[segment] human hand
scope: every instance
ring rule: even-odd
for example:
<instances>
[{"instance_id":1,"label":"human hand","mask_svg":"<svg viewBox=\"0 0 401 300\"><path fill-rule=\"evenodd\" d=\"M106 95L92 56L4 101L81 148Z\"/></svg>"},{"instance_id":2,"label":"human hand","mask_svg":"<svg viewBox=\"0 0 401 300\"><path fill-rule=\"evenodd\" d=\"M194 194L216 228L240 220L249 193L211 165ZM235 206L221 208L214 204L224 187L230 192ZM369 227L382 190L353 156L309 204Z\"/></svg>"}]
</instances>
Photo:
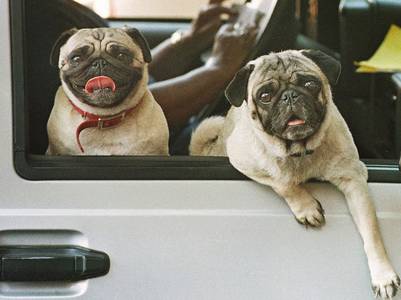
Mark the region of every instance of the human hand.
<instances>
[{"instance_id":1,"label":"human hand","mask_svg":"<svg viewBox=\"0 0 401 300\"><path fill-rule=\"evenodd\" d=\"M256 25L246 25L237 23L235 24L226 24L222 26L216 35L212 53L206 64L206 65L224 70L224 73L231 78L243 65L248 57L254 45L258 31Z\"/></svg>"},{"instance_id":2,"label":"human hand","mask_svg":"<svg viewBox=\"0 0 401 300\"><path fill-rule=\"evenodd\" d=\"M194 47L204 50L211 46L216 34L223 23L223 17L225 16L231 19L237 15L236 10L232 8L226 7L222 5L225 0L209 0L208 4L201 9L197 17L193 21L190 29L188 33L188 36L192 43Z\"/></svg>"}]
</instances>

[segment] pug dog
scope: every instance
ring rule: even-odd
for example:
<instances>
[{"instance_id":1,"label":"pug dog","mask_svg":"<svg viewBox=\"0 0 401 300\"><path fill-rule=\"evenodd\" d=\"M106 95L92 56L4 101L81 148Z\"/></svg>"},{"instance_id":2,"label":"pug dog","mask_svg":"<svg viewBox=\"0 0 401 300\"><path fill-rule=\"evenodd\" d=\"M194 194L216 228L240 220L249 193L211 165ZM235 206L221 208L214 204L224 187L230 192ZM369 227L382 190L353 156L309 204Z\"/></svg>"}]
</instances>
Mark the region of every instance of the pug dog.
<instances>
[{"instance_id":1,"label":"pug dog","mask_svg":"<svg viewBox=\"0 0 401 300\"><path fill-rule=\"evenodd\" d=\"M155 100L147 87L148 75L148 65L151 61L151 55L149 47L145 39L137 29L131 28L120 29L114 28L97 28L93 29L73 29L63 33L54 45L51 55L51 63L59 67L60 72L61 86L56 93L54 105L47 126L49 145L47 151L47 155L168 155L168 143L169 133L166 119L161 108Z\"/></svg>"},{"instance_id":2,"label":"pug dog","mask_svg":"<svg viewBox=\"0 0 401 300\"><path fill-rule=\"evenodd\" d=\"M383 298L392 298L400 287L400 279L394 270L387 256L380 233L376 214L367 185L367 169L359 159L358 153L347 125L333 102L330 84L335 84L340 74L340 64L334 59L319 51L309 50L288 50L278 53L272 53L252 61L239 71L226 89L226 95L232 106L226 117L213 117L202 122L193 134L190 145L190 154L198 155L228 156L232 165L248 177L262 184L270 186L286 201L298 222L306 226L319 227L325 223L324 211L320 203L305 188L304 183L312 178L331 182L343 192L354 220L362 238L370 270L374 294Z\"/></svg>"}]
</instances>

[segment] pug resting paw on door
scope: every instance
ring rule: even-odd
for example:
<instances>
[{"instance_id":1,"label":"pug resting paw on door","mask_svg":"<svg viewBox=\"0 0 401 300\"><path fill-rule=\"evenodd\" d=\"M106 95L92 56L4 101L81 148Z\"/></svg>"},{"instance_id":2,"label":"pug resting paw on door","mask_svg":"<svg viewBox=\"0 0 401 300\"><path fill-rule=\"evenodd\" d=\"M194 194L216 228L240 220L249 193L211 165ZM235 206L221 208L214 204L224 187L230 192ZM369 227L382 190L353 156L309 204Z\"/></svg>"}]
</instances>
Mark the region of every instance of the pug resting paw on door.
<instances>
[{"instance_id":1,"label":"pug resting paw on door","mask_svg":"<svg viewBox=\"0 0 401 300\"><path fill-rule=\"evenodd\" d=\"M226 90L226 95L233 107L229 111L226 117L212 117L202 122L193 134L190 146L190 154L197 155L228 156L232 165L248 177L262 184L270 186L286 201L298 222L306 226L319 227L325 223L324 211L319 202L304 187L305 182L313 178L331 182L344 193L351 214L363 240L371 275L373 291L375 295L386 299L394 296L400 287L400 279L394 270L387 256L381 236L375 211L367 185L367 169L359 159L358 153L347 125L333 102L330 84L335 84L340 74L340 63L319 51L309 50L288 50L278 53L272 53L252 61L239 71Z\"/></svg>"}]
</instances>

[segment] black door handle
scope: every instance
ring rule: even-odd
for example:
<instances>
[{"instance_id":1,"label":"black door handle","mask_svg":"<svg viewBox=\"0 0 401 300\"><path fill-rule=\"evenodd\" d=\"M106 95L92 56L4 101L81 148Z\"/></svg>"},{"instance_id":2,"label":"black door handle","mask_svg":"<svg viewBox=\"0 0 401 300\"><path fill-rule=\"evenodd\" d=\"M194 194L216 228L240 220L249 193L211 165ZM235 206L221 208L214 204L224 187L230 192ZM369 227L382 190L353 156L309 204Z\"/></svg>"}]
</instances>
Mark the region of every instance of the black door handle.
<instances>
[{"instance_id":1,"label":"black door handle","mask_svg":"<svg viewBox=\"0 0 401 300\"><path fill-rule=\"evenodd\" d=\"M110 267L110 261L109 257L106 253L89 249L83 247L70 245L48 246L19 246L0 246L0 281L24 282L29 281L77 281L106 275L109 271Z\"/></svg>"}]
</instances>

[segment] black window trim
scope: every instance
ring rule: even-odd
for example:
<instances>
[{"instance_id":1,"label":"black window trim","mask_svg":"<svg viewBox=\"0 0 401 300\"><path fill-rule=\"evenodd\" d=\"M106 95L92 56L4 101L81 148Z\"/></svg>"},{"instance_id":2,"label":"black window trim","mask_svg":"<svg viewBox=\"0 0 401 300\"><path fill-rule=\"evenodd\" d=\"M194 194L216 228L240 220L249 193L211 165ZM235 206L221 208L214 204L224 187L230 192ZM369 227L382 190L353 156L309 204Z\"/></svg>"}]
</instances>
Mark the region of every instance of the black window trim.
<instances>
[{"instance_id":1,"label":"black window trim","mask_svg":"<svg viewBox=\"0 0 401 300\"><path fill-rule=\"evenodd\" d=\"M24 89L25 83L24 63L26 56L23 45L24 15L23 0L9 0L10 10L12 70L13 124L13 140L14 166L17 173L23 178L29 180L247 180L247 177L240 173L230 165L228 158L220 157L196 157L180 156L162 157L140 156L131 157L123 156L96 157L80 156L63 157L61 156L53 157L42 155L32 155L27 152L27 121L25 117L27 113L26 96ZM394 160L379 161L375 160L364 160L368 167L369 173L369 181L374 182L401 183L401 174L399 170L398 161Z\"/></svg>"}]
</instances>

